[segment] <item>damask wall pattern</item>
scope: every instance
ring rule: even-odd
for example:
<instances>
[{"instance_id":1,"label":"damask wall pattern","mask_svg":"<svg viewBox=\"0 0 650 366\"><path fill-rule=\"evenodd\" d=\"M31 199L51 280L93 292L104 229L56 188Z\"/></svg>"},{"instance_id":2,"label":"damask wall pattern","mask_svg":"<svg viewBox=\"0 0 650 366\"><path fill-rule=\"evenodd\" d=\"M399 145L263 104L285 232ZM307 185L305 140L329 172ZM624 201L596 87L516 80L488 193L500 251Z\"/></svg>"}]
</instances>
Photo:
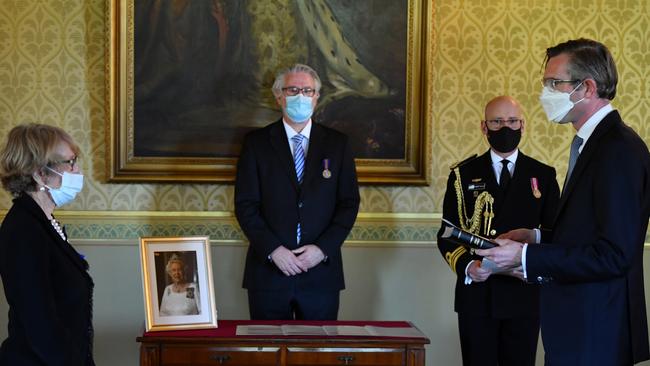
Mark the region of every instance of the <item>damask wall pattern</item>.
<instances>
[{"instance_id":1,"label":"damask wall pattern","mask_svg":"<svg viewBox=\"0 0 650 366\"><path fill-rule=\"evenodd\" d=\"M526 126L521 147L524 152L556 167L558 180L562 185L568 162L568 148L575 131L571 126L551 124L545 117L538 100L541 89L542 63L546 48L569 39L584 37L599 40L609 47L617 63L619 74L618 94L612 105L620 110L624 120L640 134L646 142L650 142L650 130L646 121L649 111L648 96L650 89L648 82L649 70L646 66L650 60L648 19L650 14L650 2L605 0L593 1L570 0L532 1L514 1L435 1L434 81L433 170L433 184L430 193L438 212L446 181L449 163L486 150L488 146L478 130L484 104L495 95L506 94L514 96L522 103L525 111Z\"/></svg>"},{"instance_id":2,"label":"damask wall pattern","mask_svg":"<svg viewBox=\"0 0 650 366\"><path fill-rule=\"evenodd\" d=\"M618 64L620 77L619 91L614 103L624 118L646 141L650 142L650 127L643 118L649 114L650 38L650 2L633 0L434 0L434 32L432 65L434 69L431 185L427 187L363 186L361 212L440 213L449 165L471 154L484 152L488 147L478 128L484 103L495 95L510 94L520 100L525 108L526 126L522 146L524 152L556 167L561 184L566 171L569 143L574 131L571 127L554 125L546 121L538 101L540 90L541 64L546 47L568 39L583 36L600 40L609 46ZM86 188L69 209L79 211L233 211L233 187L229 185L203 184L106 184L105 179L104 78L105 0L0 0L0 136L3 140L10 129L18 123L36 121L59 125L71 133L83 149L82 168L86 175ZM11 198L4 190L0 195L0 209L10 208Z\"/></svg>"}]
</instances>

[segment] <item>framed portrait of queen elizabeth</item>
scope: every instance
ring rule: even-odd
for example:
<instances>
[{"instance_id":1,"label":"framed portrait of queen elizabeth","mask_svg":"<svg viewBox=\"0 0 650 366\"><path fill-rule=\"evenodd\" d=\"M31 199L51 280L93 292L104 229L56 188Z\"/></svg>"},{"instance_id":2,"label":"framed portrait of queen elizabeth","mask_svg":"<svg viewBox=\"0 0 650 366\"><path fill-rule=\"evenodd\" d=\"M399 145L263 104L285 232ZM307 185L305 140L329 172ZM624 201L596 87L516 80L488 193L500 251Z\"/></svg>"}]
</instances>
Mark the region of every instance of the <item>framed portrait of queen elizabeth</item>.
<instances>
[{"instance_id":1,"label":"framed portrait of queen elizabeth","mask_svg":"<svg viewBox=\"0 0 650 366\"><path fill-rule=\"evenodd\" d=\"M140 251L144 298L146 331L151 331L181 329L200 329L217 327L217 313L215 305L209 241L209 236L195 236L193 237L146 237L140 238Z\"/></svg>"}]
</instances>

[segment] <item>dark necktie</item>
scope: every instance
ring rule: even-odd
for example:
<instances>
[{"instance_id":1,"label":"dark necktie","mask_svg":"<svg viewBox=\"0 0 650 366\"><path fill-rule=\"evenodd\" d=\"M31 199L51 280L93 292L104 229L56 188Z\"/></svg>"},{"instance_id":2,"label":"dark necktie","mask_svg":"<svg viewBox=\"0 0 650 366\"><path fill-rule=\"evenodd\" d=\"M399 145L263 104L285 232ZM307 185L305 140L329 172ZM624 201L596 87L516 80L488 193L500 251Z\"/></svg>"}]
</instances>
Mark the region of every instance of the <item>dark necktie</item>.
<instances>
[{"instance_id":1,"label":"dark necktie","mask_svg":"<svg viewBox=\"0 0 650 366\"><path fill-rule=\"evenodd\" d=\"M579 154L579 149L582 144L584 140L577 135L575 135L572 141L570 151L570 156L567 174L564 184L563 191L566 186L569 180L578 158Z\"/></svg>"},{"instance_id":2,"label":"dark necktie","mask_svg":"<svg viewBox=\"0 0 650 366\"><path fill-rule=\"evenodd\" d=\"M509 172L508 166L508 162L510 162L506 159L501 160L502 166L502 171L501 169L499 184L502 189L506 189L511 179L510 170Z\"/></svg>"}]
</instances>

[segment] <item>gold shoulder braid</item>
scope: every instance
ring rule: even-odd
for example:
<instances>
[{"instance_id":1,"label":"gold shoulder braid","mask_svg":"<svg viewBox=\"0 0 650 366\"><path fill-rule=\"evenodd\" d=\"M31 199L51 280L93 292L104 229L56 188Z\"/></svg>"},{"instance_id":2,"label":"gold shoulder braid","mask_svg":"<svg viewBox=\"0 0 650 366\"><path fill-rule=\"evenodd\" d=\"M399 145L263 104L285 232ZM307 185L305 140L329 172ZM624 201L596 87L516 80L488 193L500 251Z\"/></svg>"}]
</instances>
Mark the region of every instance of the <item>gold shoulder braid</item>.
<instances>
[{"instance_id":1,"label":"gold shoulder braid","mask_svg":"<svg viewBox=\"0 0 650 366\"><path fill-rule=\"evenodd\" d=\"M481 222L483 222L483 235L487 236L490 232L492 220L494 217L493 208L494 198L486 191L482 192L476 199L474 206L474 211L470 219L467 216L466 209L460 172L459 168L465 163L477 156L475 155L467 159L451 166L456 178L454 185L456 191L458 214L460 223L462 229L476 235L480 235Z\"/></svg>"}]
</instances>

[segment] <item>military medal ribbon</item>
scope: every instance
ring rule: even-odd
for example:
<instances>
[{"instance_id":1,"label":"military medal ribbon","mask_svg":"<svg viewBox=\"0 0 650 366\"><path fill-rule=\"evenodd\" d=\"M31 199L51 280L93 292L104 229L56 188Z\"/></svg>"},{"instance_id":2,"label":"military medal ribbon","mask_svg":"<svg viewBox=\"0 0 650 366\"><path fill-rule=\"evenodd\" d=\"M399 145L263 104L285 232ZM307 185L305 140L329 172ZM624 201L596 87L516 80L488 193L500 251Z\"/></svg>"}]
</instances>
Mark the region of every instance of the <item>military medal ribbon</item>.
<instances>
[{"instance_id":1,"label":"military medal ribbon","mask_svg":"<svg viewBox=\"0 0 650 366\"><path fill-rule=\"evenodd\" d=\"M329 159L323 159L323 170L322 175L324 178L329 179L331 176L331 172L329 169Z\"/></svg>"},{"instance_id":2,"label":"military medal ribbon","mask_svg":"<svg viewBox=\"0 0 650 366\"><path fill-rule=\"evenodd\" d=\"M537 177L532 177L531 180L531 186L532 192L534 197L538 199L541 198L541 193L539 189Z\"/></svg>"}]
</instances>

